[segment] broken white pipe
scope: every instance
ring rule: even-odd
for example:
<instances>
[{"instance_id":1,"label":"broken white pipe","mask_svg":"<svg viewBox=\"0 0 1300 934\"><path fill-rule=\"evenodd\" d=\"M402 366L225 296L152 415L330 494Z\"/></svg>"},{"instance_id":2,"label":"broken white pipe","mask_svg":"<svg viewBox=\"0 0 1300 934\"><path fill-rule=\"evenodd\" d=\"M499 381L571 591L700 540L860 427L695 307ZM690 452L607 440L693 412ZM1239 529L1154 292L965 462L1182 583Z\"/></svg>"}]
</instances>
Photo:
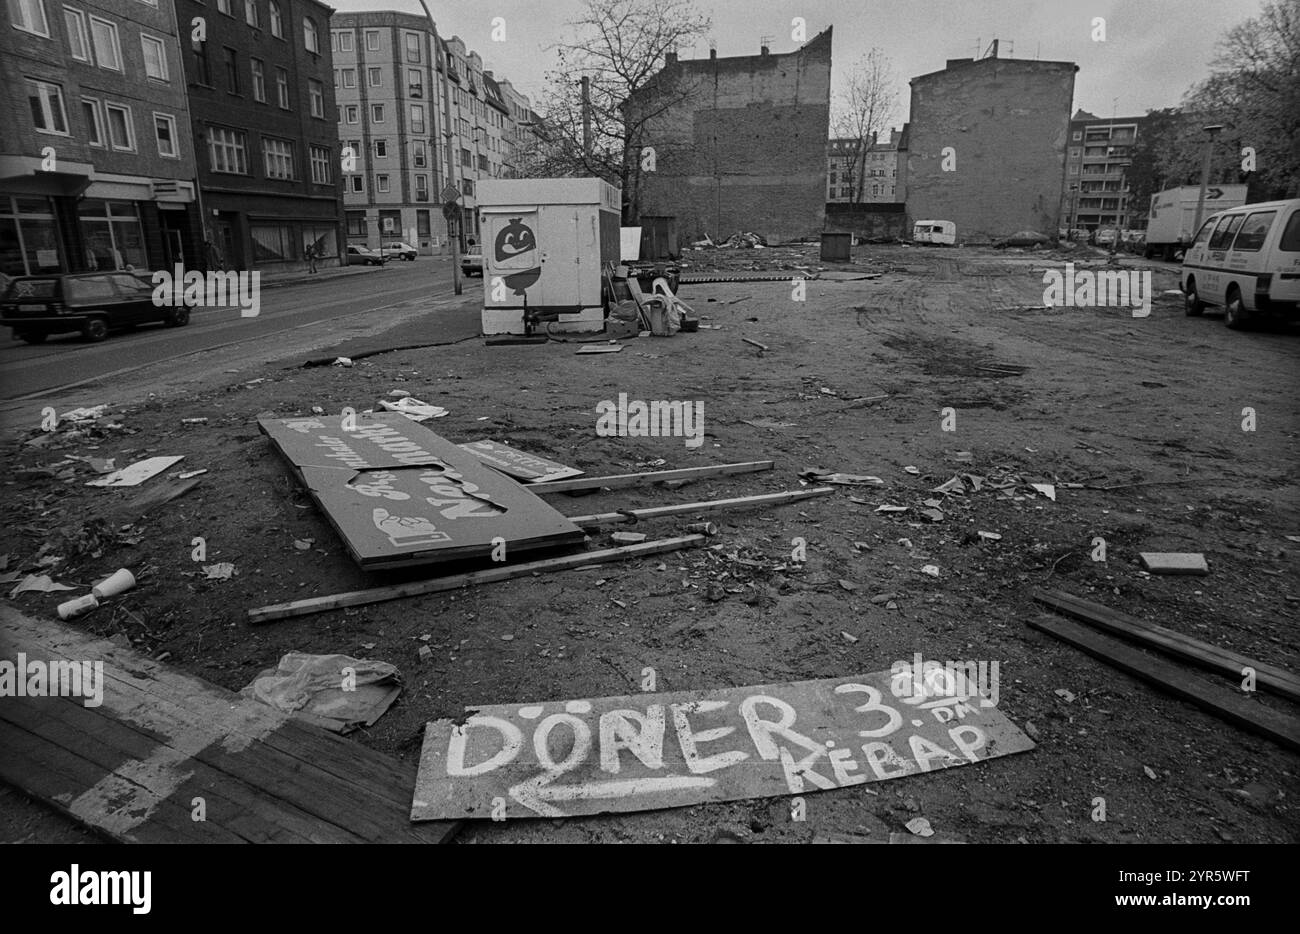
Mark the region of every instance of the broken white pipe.
<instances>
[{"instance_id":1,"label":"broken white pipe","mask_svg":"<svg viewBox=\"0 0 1300 934\"><path fill-rule=\"evenodd\" d=\"M60 604L57 608L58 615L61 619L66 620L79 616L98 607L98 598L92 593Z\"/></svg>"},{"instance_id":2,"label":"broken white pipe","mask_svg":"<svg viewBox=\"0 0 1300 934\"><path fill-rule=\"evenodd\" d=\"M99 600L118 595L135 586L136 580L130 570L123 568L115 572L107 578L92 587L91 594Z\"/></svg>"}]
</instances>

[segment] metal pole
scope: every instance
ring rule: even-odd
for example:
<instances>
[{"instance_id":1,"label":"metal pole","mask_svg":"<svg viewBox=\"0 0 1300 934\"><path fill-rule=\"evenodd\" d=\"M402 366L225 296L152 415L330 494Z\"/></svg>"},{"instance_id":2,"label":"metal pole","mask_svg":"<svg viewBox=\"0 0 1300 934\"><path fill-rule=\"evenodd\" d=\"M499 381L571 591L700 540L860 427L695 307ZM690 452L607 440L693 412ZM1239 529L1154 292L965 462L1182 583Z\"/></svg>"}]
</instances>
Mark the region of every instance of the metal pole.
<instances>
[{"instance_id":1,"label":"metal pole","mask_svg":"<svg viewBox=\"0 0 1300 934\"><path fill-rule=\"evenodd\" d=\"M590 97L590 78L584 74L581 79L583 134L583 149L588 171L590 171L590 161L592 153Z\"/></svg>"},{"instance_id":2,"label":"metal pole","mask_svg":"<svg viewBox=\"0 0 1300 934\"><path fill-rule=\"evenodd\" d=\"M448 184L454 185L454 161L451 150L451 115L449 89L449 62L445 62L443 78L444 124L444 148L447 157L448 171ZM452 224L448 218L448 233L452 248L452 271L454 295L461 295L463 291L460 273L459 249L458 238ZM437 61L441 43L435 23L426 0L419 0L424 12L434 39L433 62L433 76L435 83L438 79ZM436 122L436 107L433 116Z\"/></svg>"},{"instance_id":3,"label":"metal pole","mask_svg":"<svg viewBox=\"0 0 1300 934\"><path fill-rule=\"evenodd\" d=\"M1203 209L1207 191L1213 144L1215 136L1222 126L1212 125L1204 128L1208 135L1204 149L1201 180L1194 223L1191 232L1193 240L1200 230L1203 216Z\"/></svg>"}]
</instances>

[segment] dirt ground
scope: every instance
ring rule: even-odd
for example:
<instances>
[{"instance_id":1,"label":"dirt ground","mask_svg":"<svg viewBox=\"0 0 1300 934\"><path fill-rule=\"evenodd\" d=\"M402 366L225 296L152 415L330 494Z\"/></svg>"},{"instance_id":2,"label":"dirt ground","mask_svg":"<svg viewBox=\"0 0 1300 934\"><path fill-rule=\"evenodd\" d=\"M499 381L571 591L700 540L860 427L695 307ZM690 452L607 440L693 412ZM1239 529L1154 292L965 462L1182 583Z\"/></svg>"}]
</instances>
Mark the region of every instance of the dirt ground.
<instances>
[{"instance_id":1,"label":"dirt ground","mask_svg":"<svg viewBox=\"0 0 1300 934\"><path fill-rule=\"evenodd\" d=\"M355 740L408 760L418 756L424 723L473 705L637 693L642 668L654 667L661 691L792 681L880 670L910 658L1000 661L1002 711L1039 742L1033 751L962 768L807 796L807 821L792 822L785 799L762 799L619 816L467 824L458 841L804 842L822 833L886 837L920 814L941 834L978 842L1295 842L1297 757L1142 684L1031 628L1033 587L1056 587L1294 671L1300 667L1295 405L1300 343L1288 328L1232 333L1217 316L1185 318L1179 296L1162 296L1146 319L1115 308L1043 308L1043 272L1080 254L862 246L850 268L883 272L873 281L808 281L805 301L794 301L789 281L682 286L681 296L719 330L631 340L620 354L575 356L575 345L485 347L481 341L376 355L348 367L267 368L261 378L115 409L86 432L43 437L35 423L10 441L0 543L10 571L45 565L56 580L86 585L125 565L141 585L74 624L101 635L118 634L177 667L237 691L289 651L344 653L396 663L406 687L396 706ZM659 489L548 497L567 515L799 488L805 467L879 476L886 482L796 504L719 514L716 547L250 627L249 608L371 585L256 427L256 416L367 409L394 388L451 410L427 426L458 442L490 437L597 474L771 458L776 470ZM208 468L196 490L129 524L112 511L140 491L87 489L92 467L67 456L116 457L118 466L152 454L185 454L185 469ZM601 438L595 432L597 402L628 398L704 402L706 440L696 449L677 438ZM692 253L690 273L717 259L733 269L817 266L812 251ZM1209 577L1154 577L1142 571L1138 551L1202 551L1212 568ZM52 839L50 818L0 819L2 839ZM208 562L233 562L232 580L207 581L191 558L193 537L206 539ZM23 594L12 601L30 615L52 617L60 594ZM981 490L947 497L930 490L959 473L986 479ZM643 524L655 537L673 534L694 516ZM1156 269L1155 293L1178 286L1173 272ZM789 561L794 537L808 542L803 567ZM942 499L938 522L920 515L925 499ZM1035 493L1028 483L1055 483L1056 501ZM1106 798L1107 821L1091 821L1095 797ZM1260 705L1294 715L1291 705L1266 695ZM1092 561L1095 537L1106 539L1107 561ZM912 507L894 515L874 511L881 503ZM1255 410L1255 431L1242 430L1246 407Z\"/></svg>"}]
</instances>

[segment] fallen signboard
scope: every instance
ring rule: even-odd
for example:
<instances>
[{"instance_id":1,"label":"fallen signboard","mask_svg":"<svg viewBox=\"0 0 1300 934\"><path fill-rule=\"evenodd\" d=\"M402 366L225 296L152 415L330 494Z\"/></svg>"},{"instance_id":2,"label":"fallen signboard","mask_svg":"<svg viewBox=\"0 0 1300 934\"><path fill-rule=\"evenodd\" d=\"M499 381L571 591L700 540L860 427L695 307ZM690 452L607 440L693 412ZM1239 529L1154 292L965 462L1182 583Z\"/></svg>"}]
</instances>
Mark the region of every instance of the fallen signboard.
<instances>
[{"instance_id":1,"label":"fallen signboard","mask_svg":"<svg viewBox=\"0 0 1300 934\"><path fill-rule=\"evenodd\" d=\"M933 662L927 662L923 679L905 662L891 670L850 677L704 691L686 691L471 708L465 721L438 720L427 725L410 819L559 817L668 808L708 802L788 795L846 787L947 768L1032 749L1035 744L998 710L961 668L948 667L946 678L932 678Z\"/></svg>"},{"instance_id":2,"label":"fallen signboard","mask_svg":"<svg viewBox=\"0 0 1300 934\"><path fill-rule=\"evenodd\" d=\"M459 445L488 465L505 474L525 482L545 482L556 481L582 475L583 471L489 440L480 440Z\"/></svg>"},{"instance_id":3,"label":"fallen signboard","mask_svg":"<svg viewBox=\"0 0 1300 934\"><path fill-rule=\"evenodd\" d=\"M484 465L474 455L398 413L352 414L259 420L260 428L291 464L358 564L367 569L401 567L489 555L504 542L512 554L547 547L580 544L585 536L581 529L527 489Z\"/></svg>"}]
</instances>

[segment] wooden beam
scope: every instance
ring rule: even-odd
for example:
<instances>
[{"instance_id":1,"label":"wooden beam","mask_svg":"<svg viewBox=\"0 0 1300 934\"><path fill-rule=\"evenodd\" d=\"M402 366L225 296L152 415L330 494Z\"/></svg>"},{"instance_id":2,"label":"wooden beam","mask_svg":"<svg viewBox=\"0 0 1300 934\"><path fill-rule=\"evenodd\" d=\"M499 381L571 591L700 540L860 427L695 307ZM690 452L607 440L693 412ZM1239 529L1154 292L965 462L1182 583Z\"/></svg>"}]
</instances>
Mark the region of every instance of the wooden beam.
<instances>
[{"instance_id":1,"label":"wooden beam","mask_svg":"<svg viewBox=\"0 0 1300 934\"><path fill-rule=\"evenodd\" d=\"M617 512L568 517L569 521L582 528L589 528L607 524L635 522L643 519L694 513L706 513L750 506L782 504L836 493L833 487L819 487L808 490L792 491L769 494L638 509L630 509Z\"/></svg>"},{"instance_id":2,"label":"wooden beam","mask_svg":"<svg viewBox=\"0 0 1300 934\"><path fill-rule=\"evenodd\" d=\"M1054 616L1044 615L1028 621L1028 625L1047 633L1126 673L1152 684L1170 694L1193 704L1221 719L1267 738L1293 751L1300 752L1300 721L1266 708L1255 699L1231 691L1189 672L1183 667L1151 657L1108 636L1104 636L1076 623Z\"/></svg>"},{"instance_id":3,"label":"wooden beam","mask_svg":"<svg viewBox=\"0 0 1300 934\"><path fill-rule=\"evenodd\" d=\"M250 623L259 624L345 607L363 605L457 589L462 587L496 582L544 573L699 546L706 540L704 535L689 535L602 550L586 552L408 583L310 598L252 609L248 613Z\"/></svg>"},{"instance_id":4,"label":"wooden beam","mask_svg":"<svg viewBox=\"0 0 1300 934\"><path fill-rule=\"evenodd\" d=\"M1036 601L1066 615L1160 650L1170 655L1222 673L1238 681L1244 677L1243 669L1249 667L1255 671L1257 685L1295 701L1300 701L1300 677L1284 669L1256 661L1240 654L1196 639L1179 632L1138 619L1065 592L1036 590L1033 595Z\"/></svg>"},{"instance_id":5,"label":"wooden beam","mask_svg":"<svg viewBox=\"0 0 1300 934\"><path fill-rule=\"evenodd\" d=\"M774 461L764 460L690 468L590 477L585 477L527 484L527 489L535 493L546 493L593 489L604 487L613 489L647 485L675 479L691 479L772 470Z\"/></svg>"}]
</instances>

